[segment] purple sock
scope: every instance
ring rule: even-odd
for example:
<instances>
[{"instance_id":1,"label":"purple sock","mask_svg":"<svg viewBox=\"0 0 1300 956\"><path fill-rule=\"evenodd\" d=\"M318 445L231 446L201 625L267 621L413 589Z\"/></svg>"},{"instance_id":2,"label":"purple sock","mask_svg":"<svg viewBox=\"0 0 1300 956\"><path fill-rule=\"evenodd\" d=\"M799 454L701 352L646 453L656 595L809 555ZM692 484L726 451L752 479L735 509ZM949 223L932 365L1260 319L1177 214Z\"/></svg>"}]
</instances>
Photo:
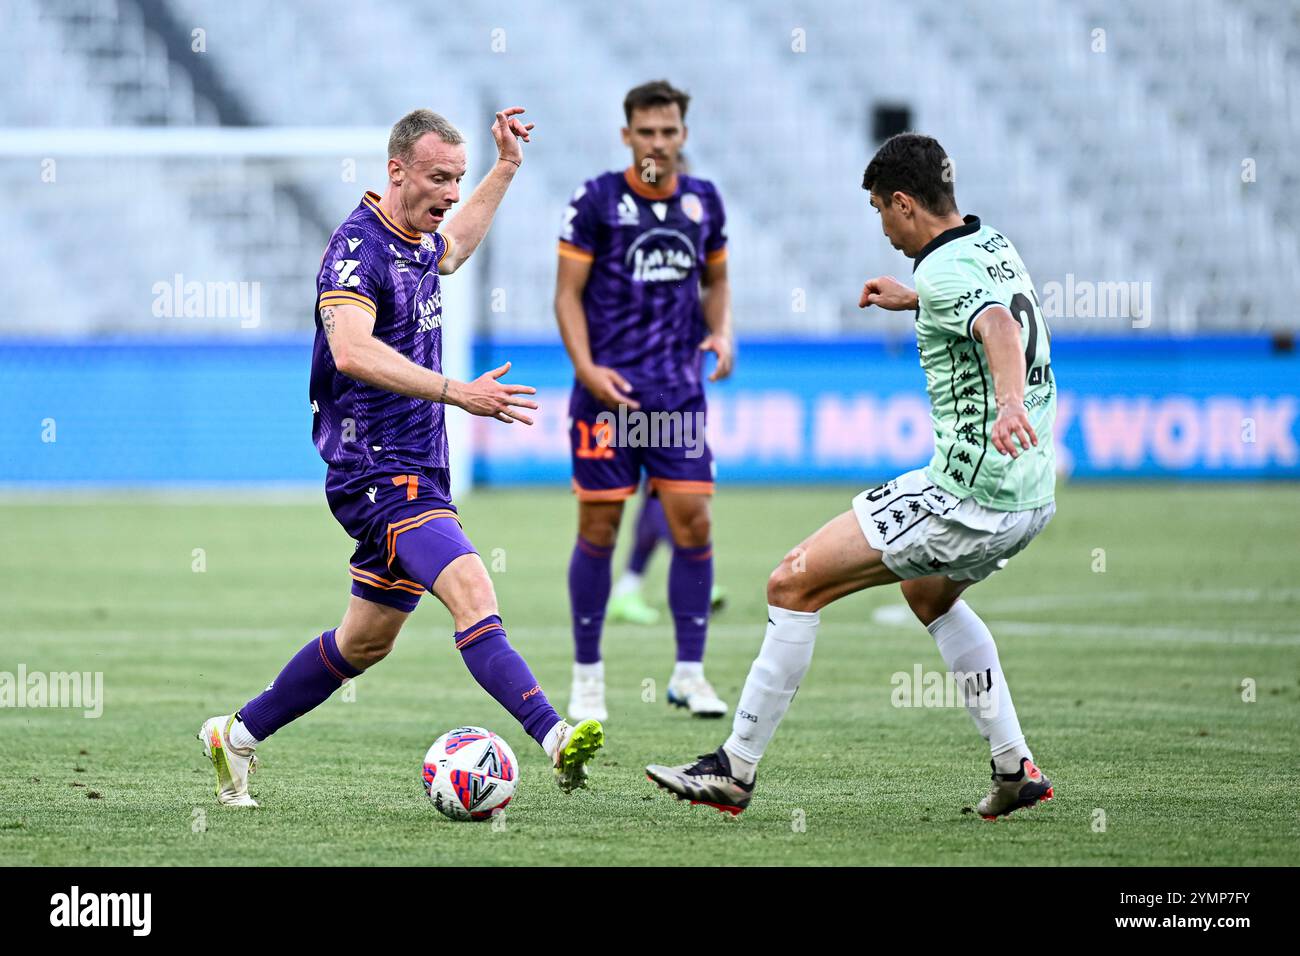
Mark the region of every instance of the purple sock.
<instances>
[{"instance_id":1,"label":"purple sock","mask_svg":"<svg viewBox=\"0 0 1300 956\"><path fill-rule=\"evenodd\" d=\"M237 713L247 729L257 740L264 740L282 727L323 703L346 679L358 676L361 672L347 662L338 649L335 638L335 630L331 629L305 645L285 666L266 691L248 702Z\"/></svg>"},{"instance_id":2,"label":"purple sock","mask_svg":"<svg viewBox=\"0 0 1300 956\"><path fill-rule=\"evenodd\" d=\"M713 568L711 543L697 548L686 548L674 545L668 579L669 605L674 618L677 647L677 662L703 662L710 606L710 598L713 580Z\"/></svg>"},{"instance_id":3,"label":"purple sock","mask_svg":"<svg viewBox=\"0 0 1300 956\"><path fill-rule=\"evenodd\" d=\"M627 567L633 574L642 575L659 541L669 537L669 531L662 504L658 496L647 496L643 501L637 520L634 545Z\"/></svg>"},{"instance_id":4,"label":"purple sock","mask_svg":"<svg viewBox=\"0 0 1300 956\"><path fill-rule=\"evenodd\" d=\"M509 643L499 615L491 615L464 630L454 634L457 649L461 651L464 662L475 680L517 720L528 734L541 745L549 731L561 718L551 705L525 661Z\"/></svg>"},{"instance_id":5,"label":"purple sock","mask_svg":"<svg viewBox=\"0 0 1300 956\"><path fill-rule=\"evenodd\" d=\"M604 616L611 589L611 559L613 548L595 545L578 536L570 562L568 579L576 662L586 664L601 661L600 644Z\"/></svg>"}]
</instances>

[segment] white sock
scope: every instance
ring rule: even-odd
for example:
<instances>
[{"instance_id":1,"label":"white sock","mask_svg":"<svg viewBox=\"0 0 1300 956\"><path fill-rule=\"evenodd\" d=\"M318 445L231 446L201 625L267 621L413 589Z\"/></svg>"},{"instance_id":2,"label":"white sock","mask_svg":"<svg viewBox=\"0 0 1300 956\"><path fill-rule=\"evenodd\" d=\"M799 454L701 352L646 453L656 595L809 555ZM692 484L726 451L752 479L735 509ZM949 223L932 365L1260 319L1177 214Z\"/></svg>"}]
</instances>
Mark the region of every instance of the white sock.
<instances>
[{"instance_id":1,"label":"white sock","mask_svg":"<svg viewBox=\"0 0 1300 956\"><path fill-rule=\"evenodd\" d=\"M1008 686L1001 668L995 642L986 625L964 600L958 600L949 611L926 627L935 639L941 656L951 673L967 675L967 708L980 733L989 744L996 769L1000 773L1017 772L1021 756L1032 759L1021 730Z\"/></svg>"},{"instance_id":2,"label":"white sock","mask_svg":"<svg viewBox=\"0 0 1300 956\"><path fill-rule=\"evenodd\" d=\"M677 661L670 681L674 682L699 678L704 677L704 671L702 662L687 662Z\"/></svg>"},{"instance_id":3,"label":"white sock","mask_svg":"<svg viewBox=\"0 0 1300 956\"><path fill-rule=\"evenodd\" d=\"M753 778L754 768L763 755L810 665L819 621L819 612L798 612L768 605L768 629L758 656L752 664L734 717L732 733L724 745L737 778L747 783Z\"/></svg>"},{"instance_id":4,"label":"white sock","mask_svg":"<svg viewBox=\"0 0 1300 956\"><path fill-rule=\"evenodd\" d=\"M554 761L560 738L561 732L569 726L565 720L561 719L554 724L545 737L542 744L544 750L553 761Z\"/></svg>"},{"instance_id":5,"label":"white sock","mask_svg":"<svg viewBox=\"0 0 1300 956\"><path fill-rule=\"evenodd\" d=\"M642 575L625 569L616 583L613 592L613 597L619 598L632 593L637 593L640 591L642 582Z\"/></svg>"},{"instance_id":6,"label":"white sock","mask_svg":"<svg viewBox=\"0 0 1300 956\"><path fill-rule=\"evenodd\" d=\"M603 660L592 663L574 663L573 672L574 680L604 680L604 667Z\"/></svg>"},{"instance_id":7,"label":"white sock","mask_svg":"<svg viewBox=\"0 0 1300 956\"><path fill-rule=\"evenodd\" d=\"M230 744L234 747L241 750L255 748L260 741L251 734L240 719L236 719L231 724L228 736Z\"/></svg>"}]
</instances>

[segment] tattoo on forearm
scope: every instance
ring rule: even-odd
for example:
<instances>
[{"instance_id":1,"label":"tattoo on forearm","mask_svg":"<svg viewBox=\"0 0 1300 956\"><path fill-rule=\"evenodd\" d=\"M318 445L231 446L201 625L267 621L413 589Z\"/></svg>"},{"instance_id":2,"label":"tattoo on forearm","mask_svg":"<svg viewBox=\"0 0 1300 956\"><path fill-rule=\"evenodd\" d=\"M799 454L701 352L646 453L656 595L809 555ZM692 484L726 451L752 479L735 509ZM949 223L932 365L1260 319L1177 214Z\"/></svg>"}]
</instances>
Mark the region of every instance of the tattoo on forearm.
<instances>
[{"instance_id":1,"label":"tattoo on forearm","mask_svg":"<svg viewBox=\"0 0 1300 956\"><path fill-rule=\"evenodd\" d=\"M322 323L328 339L332 339L333 334L336 326L336 319L334 311L331 307L327 306L320 309L320 314Z\"/></svg>"},{"instance_id":2,"label":"tattoo on forearm","mask_svg":"<svg viewBox=\"0 0 1300 956\"><path fill-rule=\"evenodd\" d=\"M444 376L444 382L439 399L439 403L445 403L448 391L450 379Z\"/></svg>"}]
</instances>

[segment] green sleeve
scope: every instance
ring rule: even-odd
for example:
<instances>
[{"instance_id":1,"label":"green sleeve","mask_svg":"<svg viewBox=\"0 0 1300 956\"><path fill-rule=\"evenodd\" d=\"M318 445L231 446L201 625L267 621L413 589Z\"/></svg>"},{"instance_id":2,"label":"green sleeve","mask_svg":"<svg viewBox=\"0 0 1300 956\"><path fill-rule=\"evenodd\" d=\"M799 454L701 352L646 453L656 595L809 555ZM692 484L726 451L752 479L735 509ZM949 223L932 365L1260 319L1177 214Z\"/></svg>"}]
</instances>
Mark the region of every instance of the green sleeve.
<instances>
[{"instance_id":1,"label":"green sleeve","mask_svg":"<svg viewBox=\"0 0 1300 956\"><path fill-rule=\"evenodd\" d=\"M992 284L977 262L967 259L955 259L926 265L916 276L916 289L921 310L937 325L945 331L964 338L972 338L971 326L975 319L990 306L998 305L1007 306L992 288Z\"/></svg>"}]
</instances>

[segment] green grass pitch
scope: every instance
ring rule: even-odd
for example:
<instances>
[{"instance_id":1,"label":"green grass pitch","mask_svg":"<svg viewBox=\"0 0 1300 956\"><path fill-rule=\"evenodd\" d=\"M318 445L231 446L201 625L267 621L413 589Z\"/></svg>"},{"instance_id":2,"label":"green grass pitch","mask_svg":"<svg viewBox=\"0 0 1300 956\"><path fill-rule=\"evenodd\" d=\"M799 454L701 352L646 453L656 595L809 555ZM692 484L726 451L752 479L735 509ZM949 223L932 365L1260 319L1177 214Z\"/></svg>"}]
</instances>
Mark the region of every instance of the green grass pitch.
<instances>
[{"instance_id":1,"label":"green grass pitch","mask_svg":"<svg viewBox=\"0 0 1300 956\"><path fill-rule=\"evenodd\" d=\"M610 627L605 642L611 718L589 790L567 797L554 788L542 753L471 679L452 647L449 617L428 595L388 659L355 682L354 701L336 697L267 741L252 789L263 807L249 812L215 804L212 773L193 735L204 717L230 711L261 690L300 645L338 620L347 598L350 543L318 498L260 504L235 491L196 499L129 495L8 498L0 506L5 546L0 552L0 672L102 671L105 703L98 720L69 709L0 708L0 860L10 864L321 864L325 865L578 864L1293 864L1300 862L1300 640L1297 538L1300 498L1293 486L1062 486L1055 521L1010 567L966 594L994 631L1030 746L1058 787L1055 801L991 824L966 811L987 788L987 752L963 709L892 707L893 673L943 668L929 634L900 613L896 586L860 594L825 611L813 665L761 768L754 803L738 820L676 802L645 780L644 763L683 761L718 745L731 722L695 722L663 701L673 651L669 628ZM573 499L562 492L484 491L463 500L466 529L492 566L508 631L557 705L565 705L570 663L565 576L575 519ZM714 621L707 671L732 706L763 634L766 575L786 550L848 505L854 488L723 488L715 503L716 571L732 602ZM438 733L467 722L502 732L521 759L523 780L501 824L455 824L436 815L419 784L420 757ZM652 564L651 595L662 606L665 552Z\"/></svg>"}]
</instances>

